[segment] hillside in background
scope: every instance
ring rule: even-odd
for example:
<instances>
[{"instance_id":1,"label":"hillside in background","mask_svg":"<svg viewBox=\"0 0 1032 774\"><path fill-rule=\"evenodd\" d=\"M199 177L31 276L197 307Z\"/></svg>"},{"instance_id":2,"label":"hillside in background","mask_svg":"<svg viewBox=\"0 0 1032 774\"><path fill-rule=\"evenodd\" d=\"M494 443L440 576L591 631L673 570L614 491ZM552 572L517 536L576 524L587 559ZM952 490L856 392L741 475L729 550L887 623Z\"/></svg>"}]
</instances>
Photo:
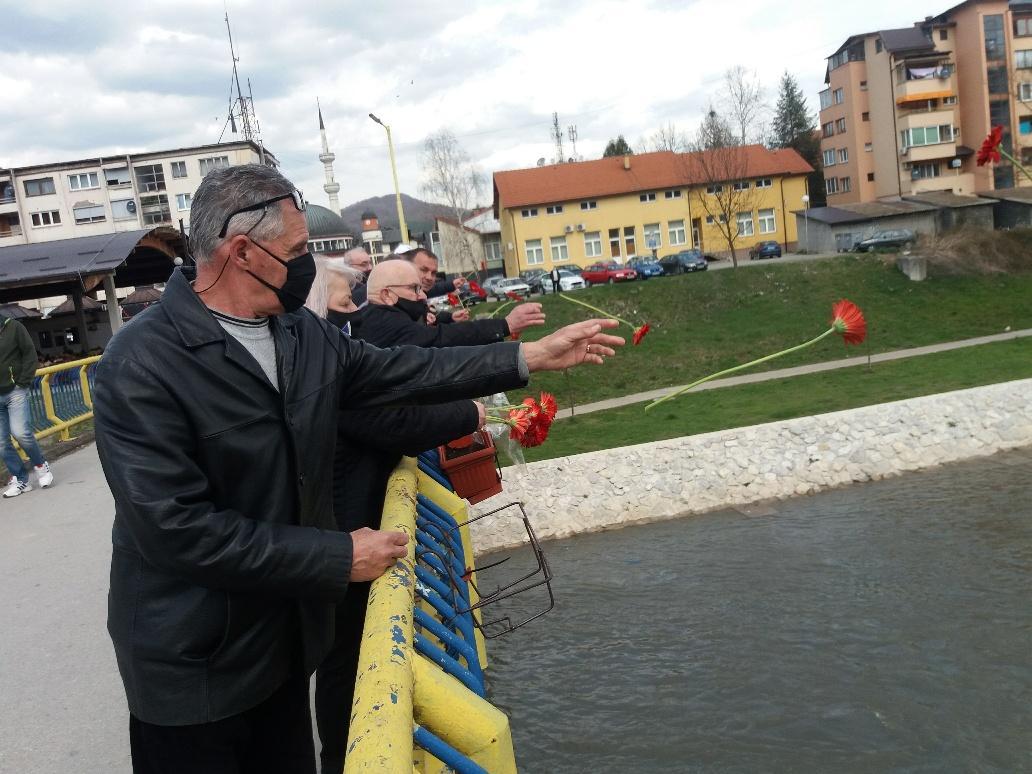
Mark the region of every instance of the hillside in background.
<instances>
[{"instance_id":1,"label":"hillside in background","mask_svg":"<svg viewBox=\"0 0 1032 774\"><path fill-rule=\"evenodd\" d=\"M360 235L362 229L361 214L367 210L374 212L378 218L386 241L398 241L398 220L395 195L390 194L359 201L342 208L340 214L350 230L356 235ZM432 231L435 216L450 216L449 208L445 205L426 201L402 193L402 202L407 225L410 233L418 235Z\"/></svg>"}]
</instances>

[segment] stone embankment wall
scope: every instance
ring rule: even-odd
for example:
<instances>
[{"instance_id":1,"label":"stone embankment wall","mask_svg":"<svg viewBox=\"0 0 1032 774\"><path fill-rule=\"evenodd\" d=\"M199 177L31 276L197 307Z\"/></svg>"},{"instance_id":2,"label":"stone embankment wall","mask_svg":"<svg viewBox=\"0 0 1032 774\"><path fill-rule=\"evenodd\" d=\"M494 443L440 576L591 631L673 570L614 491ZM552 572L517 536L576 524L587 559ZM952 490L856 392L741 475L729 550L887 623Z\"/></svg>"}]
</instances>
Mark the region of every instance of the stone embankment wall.
<instances>
[{"instance_id":1,"label":"stone embankment wall","mask_svg":"<svg viewBox=\"0 0 1032 774\"><path fill-rule=\"evenodd\" d=\"M474 514L484 513L512 501L522 500L539 538L557 538L762 501L806 495L845 484L868 481L1032 444L1032 379L1028 379L819 415L566 457L503 469L504 492L471 508ZM526 538L516 508L471 524L478 553L520 544ZM562 421L553 427L553 433L562 433Z\"/></svg>"}]
</instances>

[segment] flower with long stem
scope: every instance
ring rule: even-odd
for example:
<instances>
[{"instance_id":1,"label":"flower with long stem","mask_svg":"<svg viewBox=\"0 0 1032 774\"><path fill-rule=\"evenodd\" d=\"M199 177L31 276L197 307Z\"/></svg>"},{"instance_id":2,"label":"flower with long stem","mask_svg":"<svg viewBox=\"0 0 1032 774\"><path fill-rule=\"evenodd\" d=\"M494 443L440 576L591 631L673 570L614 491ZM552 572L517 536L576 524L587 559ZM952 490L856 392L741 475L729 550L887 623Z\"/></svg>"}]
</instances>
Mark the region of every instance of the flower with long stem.
<instances>
[{"instance_id":1,"label":"flower with long stem","mask_svg":"<svg viewBox=\"0 0 1032 774\"><path fill-rule=\"evenodd\" d=\"M567 292L566 294L559 294L559 297L569 302L582 306L603 316L617 321L630 327L634 333L633 338L633 344L638 345L644 337L650 331L650 327L648 323L638 326L624 319L585 302L579 300L571 297Z\"/></svg>"},{"instance_id":2,"label":"flower with long stem","mask_svg":"<svg viewBox=\"0 0 1032 774\"><path fill-rule=\"evenodd\" d=\"M1000 126L993 126L989 135L985 138L977 155L977 166L984 166L990 163L998 164L1002 158L1008 160L1032 181L1032 173L1012 155L1002 147L1004 127Z\"/></svg>"},{"instance_id":3,"label":"flower with long stem","mask_svg":"<svg viewBox=\"0 0 1032 774\"><path fill-rule=\"evenodd\" d=\"M517 302L513 300L510 300L497 307L497 308L487 315L489 319L497 316L499 312L511 306Z\"/></svg>"},{"instance_id":4,"label":"flower with long stem","mask_svg":"<svg viewBox=\"0 0 1032 774\"><path fill-rule=\"evenodd\" d=\"M678 396L701 384L751 367L800 350L813 345L834 333L840 334L846 344L860 344L866 337L866 321L860 309L853 303L844 299L834 304L832 311L831 327L816 337L801 344L738 366L723 370L697 380L666 395L650 403L644 410L648 411L662 403Z\"/></svg>"}]
</instances>

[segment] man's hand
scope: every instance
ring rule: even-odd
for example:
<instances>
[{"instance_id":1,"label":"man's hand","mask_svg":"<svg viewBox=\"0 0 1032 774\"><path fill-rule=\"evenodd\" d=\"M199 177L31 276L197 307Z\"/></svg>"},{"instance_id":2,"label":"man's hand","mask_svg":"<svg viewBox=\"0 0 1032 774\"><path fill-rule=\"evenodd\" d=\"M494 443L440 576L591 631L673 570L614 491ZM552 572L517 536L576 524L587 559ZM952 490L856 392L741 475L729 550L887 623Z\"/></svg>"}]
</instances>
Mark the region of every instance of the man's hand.
<instances>
[{"instance_id":1,"label":"man's hand","mask_svg":"<svg viewBox=\"0 0 1032 774\"><path fill-rule=\"evenodd\" d=\"M456 290L460 289L460 288L466 284L466 279L462 277L457 277L453 280L453 284Z\"/></svg>"},{"instance_id":2,"label":"man's hand","mask_svg":"<svg viewBox=\"0 0 1032 774\"><path fill-rule=\"evenodd\" d=\"M545 315L542 310L541 304L537 303L523 303L515 306L505 319L511 334L516 334L531 326L542 325L545 323Z\"/></svg>"},{"instance_id":3,"label":"man's hand","mask_svg":"<svg viewBox=\"0 0 1032 774\"><path fill-rule=\"evenodd\" d=\"M374 580L379 577L393 565L397 559L407 556L408 537L404 532L388 531L378 531L363 527L350 533L353 543L352 565L349 580L353 582Z\"/></svg>"},{"instance_id":4,"label":"man's hand","mask_svg":"<svg viewBox=\"0 0 1032 774\"><path fill-rule=\"evenodd\" d=\"M603 329L615 328L619 326L619 321L608 319L594 319L569 325L537 341L522 344L522 351L530 371L557 371L584 363L602 364L605 357L614 356L615 352L611 347L622 346L626 341L622 338L602 333Z\"/></svg>"},{"instance_id":5,"label":"man's hand","mask_svg":"<svg viewBox=\"0 0 1032 774\"><path fill-rule=\"evenodd\" d=\"M436 324L436 315L432 312L428 312L426 316L426 324L432 326Z\"/></svg>"},{"instance_id":6,"label":"man's hand","mask_svg":"<svg viewBox=\"0 0 1032 774\"><path fill-rule=\"evenodd\" d=\"M463 309L459 309L452 312L452 318L453 322L461 322L468 321L470 318L469 310L464 308Z\"/></svg>"},{"instance_id":7,"label":"man's hand","mask_svg":"<svg viewBox=\"0 0 1032 774\"><path fill-rule=\"evenodd\" d=\"M476 406L478 413L478 422L477 429L482 430L486 425L486 409L483 403L474 400L474 405Z\"/></svg>"}]
</instances>

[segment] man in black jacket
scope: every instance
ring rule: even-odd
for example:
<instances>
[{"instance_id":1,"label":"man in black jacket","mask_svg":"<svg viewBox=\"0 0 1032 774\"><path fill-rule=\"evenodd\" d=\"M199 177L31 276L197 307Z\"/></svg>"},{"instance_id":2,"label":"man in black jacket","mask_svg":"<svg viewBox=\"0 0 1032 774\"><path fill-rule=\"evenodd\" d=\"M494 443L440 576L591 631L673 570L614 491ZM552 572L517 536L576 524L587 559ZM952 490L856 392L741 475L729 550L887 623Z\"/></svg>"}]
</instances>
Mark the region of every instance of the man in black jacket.
<instances>
[{"instance_id":1,"label":"man in black jacket","mask_svg":"<svg viewBox=\"0 0 1032 774\"><path fill-rule=\"evenodd\" d=\"M54 480L48 463L43 456L33 431L29 401L29 391L34 380L38 363L37 354L30 335L23 325L12 318L0 316L0 437L3 446L2 457L11 477L3 490L3 498L13 498L31 490L29 472L10 438L15 438L30 460L40 488L50 487Z\"/></svg>"},{"instance_id":2,"label":"man in black jacket","mask_svg":"<svg viewBox=\"0 0 1032 774\"><path fill-rule=\"evenodd\" d=\"M407 261L393 260L378 264L370 275L368 287L368 304L363 310L359 337L379 348L407 344L423 347L452 347L502 342L511 334L517 334L528 327L544 324L545 318L539 304L519 304L505 320L484 319L447 325L428 326L425 321L428 310L426 298L415 267Z\"/></svg>"},{"instance_id":3,"label":"man in black jacket","mask_svg":"<svg viewBox=\"0 0 1032 774\"><path fill-rule=\"evenodd\" d=\"M135 772L313 772L314 765L307 678L323 659L333 637L333 603L345 597L349 581L373 580L407 552L407 535L360 529L350 534L335 529L331 484L337 407L366 408L468 398L522 385L531 371L602 362L622 340L601 333L609 324L598 320L571 326L533 343L436 352L408 347L383 351L348 338L301 307L315 275L300 193L274 169L257 164L218 169L205 176L192 201L190 244L199 267L194 288L178 271L170 278L161 303L145 311L113 338L97 370L94 395L97 447L115 503L108 625L129 703L131 752Z\"/></svg>"}]
</instances>

